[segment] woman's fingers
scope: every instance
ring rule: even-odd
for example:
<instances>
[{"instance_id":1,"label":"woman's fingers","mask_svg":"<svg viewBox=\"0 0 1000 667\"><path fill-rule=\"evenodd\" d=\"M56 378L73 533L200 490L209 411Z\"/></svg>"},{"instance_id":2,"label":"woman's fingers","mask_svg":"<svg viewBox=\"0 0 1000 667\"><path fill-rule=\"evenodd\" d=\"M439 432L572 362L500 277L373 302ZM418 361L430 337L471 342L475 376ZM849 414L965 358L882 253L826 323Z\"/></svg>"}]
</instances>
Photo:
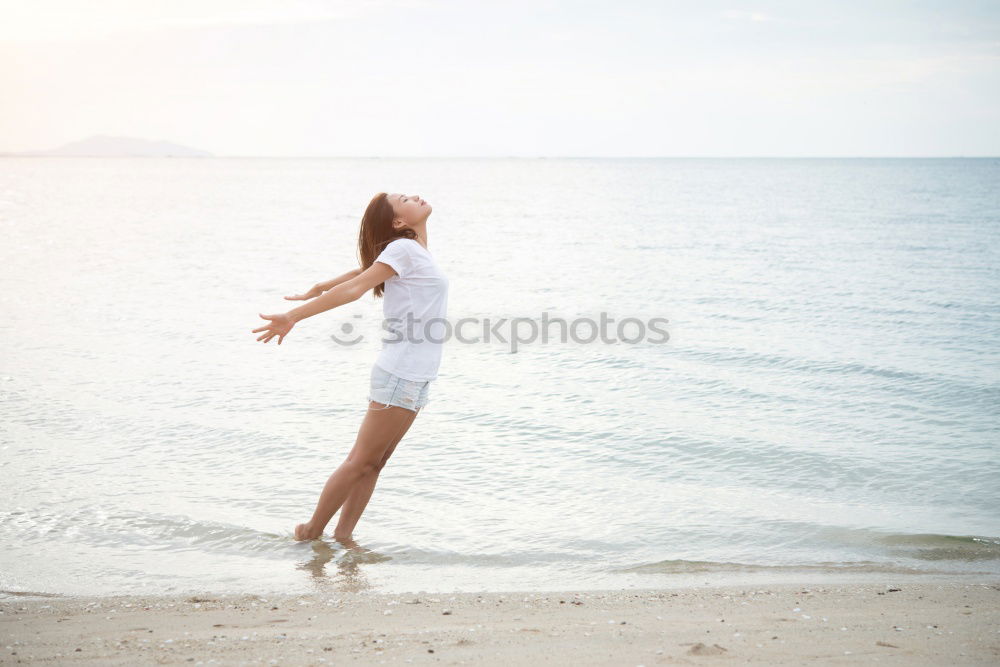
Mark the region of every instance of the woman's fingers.
<instances>
[{"instance_id":1,"label":"woman's fingers","mask_svg":"<svg viewBox=\"0 0 1000 667\"><path fill-rule=\"evenodd\" d=\"M251 331L254 333L268 329L270 329L273 323L269 323L269 324L259 327ZM265 319L272 320L277 316L273 315L264 315L259 313L259 316Z\"/></svg>"},{"instance_id":2,"label":"woman's fingers","mask_svg":"<svg viewBox=\"0 0 1000 667\"><path fill-rule=\"evenodd\" d=\"M292 296L285 296L284 298L287 300L302 300L306 299L306 295L294 295Z\"/></svg>"},{"instance_id":3,"label":"woman's fingers","mask_svg":"<svg viewBox=\"0 0 1000 667\"><path fill-rule=\"evenodd\" d=\"M282 334L281 330L284 328L280 323L276 323L274 320L283 318L281 315L266 315L259 313L260 317L267 319L272 321L267 324L252 330L252 333L265 332L255 340L266 343L276 336L279 336L278 343L280 345L284 337L290 329L290 325ZM298 298L296 297L284 297L287 298Z\"/></svg>"}]
</instances>

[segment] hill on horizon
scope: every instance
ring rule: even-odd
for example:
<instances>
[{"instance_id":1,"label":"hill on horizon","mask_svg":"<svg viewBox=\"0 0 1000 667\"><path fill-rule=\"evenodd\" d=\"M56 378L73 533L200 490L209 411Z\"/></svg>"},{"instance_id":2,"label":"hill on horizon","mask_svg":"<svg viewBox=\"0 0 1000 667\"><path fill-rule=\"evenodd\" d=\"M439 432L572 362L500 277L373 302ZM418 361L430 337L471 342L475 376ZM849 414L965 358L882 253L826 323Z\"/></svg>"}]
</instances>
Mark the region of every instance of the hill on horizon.
<instances>
[{"instance_id":1,"label":"hill on horizon","mask_svg":"<svg viewBox=\"0 0 1000 667\"><path fill-rule=\"evenodd\" d=\"M7 155L30 156L104 157L213 157L210 152L166 141L154 141L136 138L104 135L95 135L85 139L69 143L53 149L12 153Z\"/></svg>"}]
</instances>

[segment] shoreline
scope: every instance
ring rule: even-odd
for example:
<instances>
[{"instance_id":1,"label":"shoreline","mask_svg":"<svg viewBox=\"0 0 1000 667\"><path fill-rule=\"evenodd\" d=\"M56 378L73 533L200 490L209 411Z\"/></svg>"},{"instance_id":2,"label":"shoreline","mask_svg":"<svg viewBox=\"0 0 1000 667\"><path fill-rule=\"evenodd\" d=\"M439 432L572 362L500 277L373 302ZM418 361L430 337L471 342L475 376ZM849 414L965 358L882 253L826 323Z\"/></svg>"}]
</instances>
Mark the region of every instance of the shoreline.
<instances>
[{"instance_id":1,"label":"shoreline","mask_svg":"<svg viewBox=\"0 0 1000 667\"><path fill-rule=\"evenodd\" d=\"M862 582L754 583L611 590L414 593L202 594L85 596L9 595L0 600L0 663L11 664L50 661L120 665L157 663L226 664L236 661L264 664L398 663L475 664L713 664L734 660L769 664L800 664L807 661L853 664L861 660L892 664L984 664L1000 662L1000 578L965 583L944 579L893 584Z\"/></svg>"}]
</instances>

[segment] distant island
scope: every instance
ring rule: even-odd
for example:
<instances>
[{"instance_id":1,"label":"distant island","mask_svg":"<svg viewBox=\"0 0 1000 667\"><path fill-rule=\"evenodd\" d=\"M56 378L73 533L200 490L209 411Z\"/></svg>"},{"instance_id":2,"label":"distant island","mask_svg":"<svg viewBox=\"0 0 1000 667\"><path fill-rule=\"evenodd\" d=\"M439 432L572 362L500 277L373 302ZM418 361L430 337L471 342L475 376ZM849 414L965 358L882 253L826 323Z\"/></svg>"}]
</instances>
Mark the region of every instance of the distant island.
<instances>
[{"instance_id":1,"label":"distant island","mask_svg":"<svg viewBox=\"0 0 1000 667\"><path fill-rule=\"evenodd\" d=\"M2 154L8 156L51 156L80 157L213 157L211 153L201 150L165 141L152 141L143 139L102 135L96 135L86 139L69 143L54 149Z\"/></svg>"}]
</instances>

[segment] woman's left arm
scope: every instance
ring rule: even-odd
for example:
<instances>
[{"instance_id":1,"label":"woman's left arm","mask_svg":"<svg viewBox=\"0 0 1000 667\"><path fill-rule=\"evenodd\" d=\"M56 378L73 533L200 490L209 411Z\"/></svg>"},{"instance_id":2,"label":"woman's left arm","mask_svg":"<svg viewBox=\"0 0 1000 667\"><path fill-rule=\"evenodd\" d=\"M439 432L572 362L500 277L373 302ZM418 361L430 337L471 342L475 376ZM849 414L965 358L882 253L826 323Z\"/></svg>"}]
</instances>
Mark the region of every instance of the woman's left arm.
<instances>
[{"instance_id":1,"label":"woman's left arm","mask_svg":"<svg viewBox=\"0 0 1000 667\"><path fill-rule=\"evenodd\" d=\"M279 346L283 339L298 321L357 300L366 292L397 274L392 267L382 262L374 262L370 267L343 283L334 287L321 296L310 302L297 307L287 312L269 315L259 314L260 317L270 321L269 323L253 330L253 333L264 332L257 340L266 343L277 335Z\"/></svg>"},{"instance_id":2,"label":"woman's left arm","mask_svg":"<svg viewBox=\"0 0 1000 667\"><path fill-rule=\"evenodd\" d=\"M307 291L301 294L288 296L283 297L287 300L306 300L314 298L338 285L347 281L357 276L362 272L362 268L356 268L330 280L317 283Z\"/></svg>"}]
</instances>

